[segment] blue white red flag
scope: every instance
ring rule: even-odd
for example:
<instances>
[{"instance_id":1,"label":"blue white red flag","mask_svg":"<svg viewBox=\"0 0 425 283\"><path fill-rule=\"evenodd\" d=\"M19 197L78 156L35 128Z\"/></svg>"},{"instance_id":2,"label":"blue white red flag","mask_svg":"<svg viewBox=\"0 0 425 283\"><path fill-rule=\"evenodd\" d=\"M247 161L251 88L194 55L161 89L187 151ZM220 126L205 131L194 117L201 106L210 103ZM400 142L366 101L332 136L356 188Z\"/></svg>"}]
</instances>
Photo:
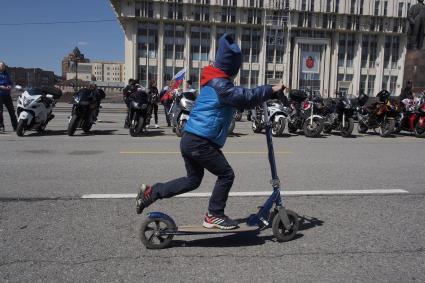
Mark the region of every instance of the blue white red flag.
<instances>
[{"instance_id":1,"label":"blue white red flag","mask_svg":"<svg viewBox=\"0 0 425 283\"><path fill-rule=\"evenodd\" d=\"M179 87L183 82L185 76L186 70L187 69L183 69L181 70L171 79L175 82L174 83L172 86L171 91L175 91L174 90L179 88Z\"/></svg>"}]
</instances>

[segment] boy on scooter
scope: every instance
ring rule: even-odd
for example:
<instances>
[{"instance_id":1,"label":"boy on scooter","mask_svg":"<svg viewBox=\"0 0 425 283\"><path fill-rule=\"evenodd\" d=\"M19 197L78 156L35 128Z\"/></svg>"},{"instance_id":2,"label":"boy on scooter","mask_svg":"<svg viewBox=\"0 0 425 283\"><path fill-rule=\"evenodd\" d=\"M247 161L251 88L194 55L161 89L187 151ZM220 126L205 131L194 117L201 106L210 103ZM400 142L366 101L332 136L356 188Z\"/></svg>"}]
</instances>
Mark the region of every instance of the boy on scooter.
<instances>
[{"instance_id":1,"label":"boy on scooter","mask_svg":"<svg viewBox=\"0 0 425 283\"><path fill-rule=\"evenodd\" d=\"M234 180L234 172L220 149L224 146L227 136L227 131L233 117L234 111L239 108L251 109L269 99L279 98L286 87L282 84L273 86L265 85L250 89L234 86L233 81L242 65L242 56L240 48L229 35L225 34L219 40L218 48L214 64L203 68L201 75L201 91L191 112L190 117L185 127L185 132L181 140L180 147L187 172L187 176L164 183L157 183L151 186L142 184L137 195L137 213L141 214L144 209L159 199L168 198L191 191L199 187L203 178L205 169L218 177L209 202L208 210L205 215L203 224L204 228L234 229L238 227L238 223L225 215L224 211L230 190Z\"/></svg>"}]
</instances>

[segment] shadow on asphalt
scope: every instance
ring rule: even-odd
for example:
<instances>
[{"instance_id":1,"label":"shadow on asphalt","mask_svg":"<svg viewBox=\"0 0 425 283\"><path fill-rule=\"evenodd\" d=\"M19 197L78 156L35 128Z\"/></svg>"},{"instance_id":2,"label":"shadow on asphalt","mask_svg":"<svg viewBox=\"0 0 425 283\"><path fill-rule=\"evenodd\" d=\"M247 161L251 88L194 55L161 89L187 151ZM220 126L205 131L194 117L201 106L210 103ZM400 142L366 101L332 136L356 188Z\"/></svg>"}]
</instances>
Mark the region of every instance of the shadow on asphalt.
<instances>
[{"instance_id":1,"label":"shadow on asphalt","mask_svg":"<svg viewBox=\"0 0 425 283\"><path fill-rule=\"evenodd\" d=\"M67 130L52 130L48 129L41 133L36 132L32 132L25 136L37 137L48 136L54 136L67 135Z\"/></svg>"},{"instance_id":2,"label":"shadow on asphalt","mask_svg":"<svg viewBox=\"0 0 425 283\"><path fill-rule=\"evenodd\" d=\"M364 137L361 135L351 134L351 135L347 137L343 137L344 138L351 139L360 137ZM338 136L342 137L342 136L340 132L333 132L329 134L325 134L328 136Z\"/></svg>"},{"instance_id":3,"label":"shadow on asphalt","mask_svg":"<svg viewBox=\"0 0 425 283\"><path fill-rule=\"evenodd\" d=\"M264 233L271 233L262 237L257 229L256 231L243 232L232 234L226 234L222 236L212 237L205 238L186 241L184 240L176 240L174 238L172 247L215 247L219 248L234 247L243 247L263 245L268 241L275 242L277 241L273 235L269 235L272 233L271 227ZM302 238L304 235L299 231L303 231L324 225L324 221L317 218L303 215L305 216L300 216L299 230L292 241ZM244 219L239 219L238 222L243 222Z\"/></svg>"},{"instance_id":4,"label":"shadow on asphalt","mask_svg":"<svg viewBox=\"0 0 425 283\"><path fill-rule=\"evenodd\" d=\"M95 136L108 135L112 135L118 130L92 130L87 133L82 132L78 132L78 129L76 133L74 136Z\"/></svg>"}]
</instances>

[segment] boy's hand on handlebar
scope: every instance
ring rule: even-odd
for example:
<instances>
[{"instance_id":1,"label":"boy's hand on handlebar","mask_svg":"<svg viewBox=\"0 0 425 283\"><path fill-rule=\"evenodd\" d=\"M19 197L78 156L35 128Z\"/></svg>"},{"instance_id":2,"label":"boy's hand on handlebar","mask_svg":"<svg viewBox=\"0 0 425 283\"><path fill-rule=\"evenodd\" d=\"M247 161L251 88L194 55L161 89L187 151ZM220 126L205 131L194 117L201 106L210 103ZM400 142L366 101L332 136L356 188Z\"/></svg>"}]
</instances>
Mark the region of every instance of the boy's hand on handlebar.
<instances>
[{"instance_id":1,"label":"boy's hand on handlebar","mask_svg":"<svg viewBox=\"0 0 425 283\"><path fill-rule=\"evenodd\" d=\"M272 85L273 93L281 92L281 91L283 92L286 88L287 87L283 84L278 84L273 86Z\"/></svg>"},{"instance_id":2,"label":"boy's hand on handlebar","mask_svg":"<svg viewBox=\"0 0 425 283\"><path fill-rule=\"evenodd\" d=\"M283 91L286 89L286 86L282 84L280 84L272 86L273 92L272 96L271 94L271 99L277 99L281 100L284 95Z\"/></svg>"}]
</instances>

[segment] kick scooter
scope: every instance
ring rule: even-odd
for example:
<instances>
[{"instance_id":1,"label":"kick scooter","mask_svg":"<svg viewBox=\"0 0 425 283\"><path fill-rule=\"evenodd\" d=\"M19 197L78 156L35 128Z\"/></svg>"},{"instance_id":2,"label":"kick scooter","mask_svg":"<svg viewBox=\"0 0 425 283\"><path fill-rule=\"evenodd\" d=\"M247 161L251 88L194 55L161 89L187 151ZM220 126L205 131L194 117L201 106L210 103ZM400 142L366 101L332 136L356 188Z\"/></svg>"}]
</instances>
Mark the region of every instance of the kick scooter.
<instances>
[{"instance_id":1,"label":"kick scooter","mask_svg":"<svg viewBox=\"0 0 425 283\"><path fill-rule=\"evenodd\" d=\"M271 169L272 178L271 183L273 190L270 196L263 205L259 207L259 211L251 215L240 224L238 228L230 230L212 229L205 228L201 225L181 226L177 226L174 220L169 216L160 212L149 212L148 217L142 224L140 230L140 238L143 244L149 249L160 249L165 248L170 245L174 236L190 235L211 234L241 233L245 232L258 231L258 232L271 227L275 238L280 242L291 241L295 236L299 227L299 216L294 212L285 208L283 202L280 192L281 191L280 182L277 173L271 132L272 124L269 119L268 111L264 111L264 120L266 123L266 134L268 150L268 156ZM266 102L263 109L267 109Z\"/></svg>"}]
</instances>

